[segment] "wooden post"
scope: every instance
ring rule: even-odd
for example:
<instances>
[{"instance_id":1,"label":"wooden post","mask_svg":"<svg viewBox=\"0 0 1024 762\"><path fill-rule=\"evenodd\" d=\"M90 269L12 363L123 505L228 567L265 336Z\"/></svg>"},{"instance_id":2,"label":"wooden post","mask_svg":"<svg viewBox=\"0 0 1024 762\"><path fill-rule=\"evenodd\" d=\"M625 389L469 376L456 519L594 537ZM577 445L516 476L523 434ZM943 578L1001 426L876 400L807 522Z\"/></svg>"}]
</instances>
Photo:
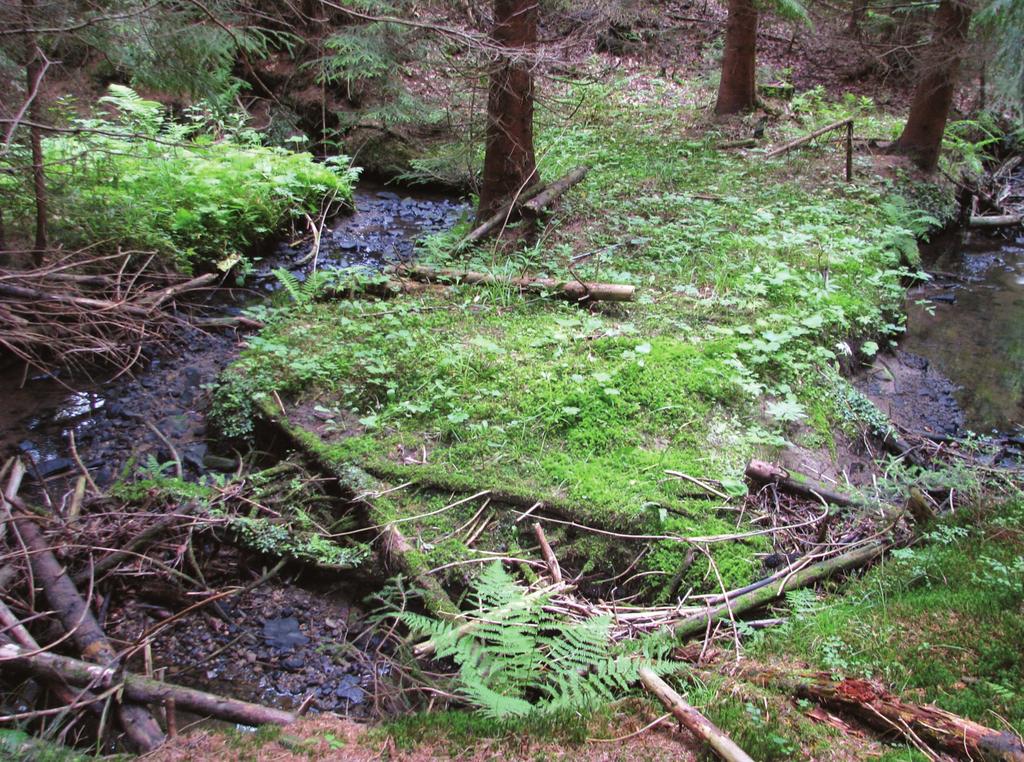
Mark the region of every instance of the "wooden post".
<instances>
[{"instance_id":1,"label":"wooden post","mask_svg":"<svg viewBox=\"0 0 1024 762\"><path fill-rule=\"evenodd\" d=\"M852 182L853 176L853 121L851 120L847 123L846 130L846 182Z\"/></svg>"}]
</instances>

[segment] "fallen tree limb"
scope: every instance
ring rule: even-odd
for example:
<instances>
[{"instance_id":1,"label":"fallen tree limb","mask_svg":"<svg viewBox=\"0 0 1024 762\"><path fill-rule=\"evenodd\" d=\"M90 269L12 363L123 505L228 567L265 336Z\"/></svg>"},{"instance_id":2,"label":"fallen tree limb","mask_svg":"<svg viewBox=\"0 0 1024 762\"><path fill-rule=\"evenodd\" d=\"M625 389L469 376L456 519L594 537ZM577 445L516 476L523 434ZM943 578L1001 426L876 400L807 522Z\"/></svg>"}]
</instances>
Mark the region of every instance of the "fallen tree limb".
<instances>
[{"instance_id":1,"label":"fallen tree limb","mask_svg":"<svg viewBox=\"0 0 1024 762\"><path fill-rule=\"evenodd\" d=\"M556 584L562 582L562 576L559 564L541 525L538 521L533 523L532 528L539 543L544 560L549 572L552 582Z\"/></svg>"},{"instance_id":2,"label":"fallen tree limb","mask_svg":"<svg viewBox=\"0 0 1024 762\"><path fill-rule=\"evenodd\" d=\"M769 584L755 583L752 589L725 602L682 620L671 629L677 639L682 640L705 631L709 624L728 619L764 605L782 596L785 592L814 584L842 572L866 566L885 551L890 545L888 541L874 540L860 547L826 560L811 565L779 580L772 578Z\"/></svg>"},{"instance_id":3,"label":"fallen tree limb","mask_svg":"<svg viewBox=\"0 0 1024 762\"><path fill-rule=\"evenodd\" d=\"M822 501L841 507L850 506L863 506L867 504L862 499L830 490L800 475L803 478L794 478L788 470L763 461L751 460L746 467L745 476L753 482L765 484L774 484L784 491L821 502Z\"/></svg>"},{"instance_id":4,"label":"fallen tree limb","mask_svg":"<svg viewBox=\"0 0 1024 762\"><path fill-rule=\"evenodd\" d=\"M585 178L589 171L589 166L580 166L570 172L565 176L557 181L550 184L542 191L538 193L531 199L522 204L522 213L532 217L536 217L542 214L549 205L561 197L566 192Z\"/></svg>"},{"instance_id":5,"label":"fallen tree limb","mask_svg":"<svg viewBox=\"0 0 1024 762\"><path fill-rule=\"evenodd\" d=\"M1012 732L995 730L931 705L918 705L905 702L876 683L860 679L832 680L828 674L818 672L790 674L778 670L744 667L739 674L746 680L786 691L800 698L813 700L831 709L850 714L869 725L883 731L897 733L913 741L916 737L929 746L968 760L990 760L1002 762L1024 762L1024 742Z\"/></svg>"},{"instance_id":6,"label":"fallen tree limb","mask_svg":"<svg viewBox=\"0 0 1024 762\"><path fill-rule=\"evenodd\" d=\"M433 268L422 266L401 266L394 271L399 275L427 282L447 282L476 285L506 285L516 287L525 292L536 293L555 293L561 297L577 301L633 301L636 287L629 285L559 280L547 278L506 278L485 273Z\"/></svg>"},{"instance_id":7,"label":"fallen tree limb","mask_svg":"<svg viewBox=\"0 0 1024 762\"><path fill-rule=\"evenodd\" d=\"M163 703L172 698L177 708L219 719L251 725L273 724L286 725L295 721L296 716L290 712L232 699L181 686L127 673L120 674L114 669L47 652L35 653L16 644L0 645L0 664L51 680L58 680L74 686L94 686L108 688L119 683L123 684L123 694L128 700L143 703Z\"/></svg>"},{"instance_id":8,"label":"fallen tree limb","mask_svg":"<svg viewBox=\"0 0 1024 762\"><path fill-rule=\"evenodd\" d=\"M639 669L640 679L644 686L660 700L685 727L708 744L720 758L729 762L753 762L752 758L748 755L722 731L687 702L655 673L646 666Z\"/></svg>"},{"instance_id":9,"label":"fallen tree limb","mask_svg":"<svg viewBox=\"0 0 1024 762\"><path fill-rule=\"evenodd\" d=\"M515 213L519 206L543 191L547 186L541 182L525 189L493 215L475 228L460 241L459 248L474 244L486 238L498 229L513 219Z\"/></svg>"},{"instance_id":10,"label":"fallen tree limb","mask_svg":"<svg viewBox=\"0 0 1024 762\"><path fill-rule=\"evenodd\" d=\"M0 645L6 645L13 640L22 647L32 652L41 652L40 646L4 602L0 600L0 623L3 627L3 631L0 635ZM69 706L77 704L84 700L91 702L96 699L89 690L83 689L77 693L69 688L63 680L48 680L49 686L60 700ZM95 711L101 709L96 703L90 703L89 708Z\"/></svg>"},{"instance_id":11,"label":"fallen tree limb","mask_svg":"<svg viewBox=\"0 0 1024 762\"><path fill-rule=\"evenodd\" d=\"M853 118L847 118L829 124L799 138L793 140L774 149L766 154L764 158L769 159L782 155L809 142L815 138L820 136L826 133L853 124Z\"/></svg>"},{"instance_id":12,"label":"fallen tree limb","mask_svg":"<svg viewBox=\"0 0 1024 762\"><path fill-rule=\"evenodd\" d=\"M991 215L987 216L975 215L971 216L968 223L970 227L998 228L999 227L1014 227L1020 225L1024 219L1021 215L1006 214L1008 215Z\"/></svg>"},{"instance_id":13,"label":"fallen tree limb","mask_svg":"<svg viewBox=\"0 0 1024 762\"><path fill-rule=\"evenodd\" d=\"M14 524L29 550L30 563L35 582L41 586L50 605L84 657L107 668L118 663L118 656L86 603L79 594L74 584L49 548L33 517L22 514L14 516ZM146 707L130 704L118 704L117 713L122 726L132 743L141 750L149 751L164 743L164 734Z\"/></svg>"}]
</instances>

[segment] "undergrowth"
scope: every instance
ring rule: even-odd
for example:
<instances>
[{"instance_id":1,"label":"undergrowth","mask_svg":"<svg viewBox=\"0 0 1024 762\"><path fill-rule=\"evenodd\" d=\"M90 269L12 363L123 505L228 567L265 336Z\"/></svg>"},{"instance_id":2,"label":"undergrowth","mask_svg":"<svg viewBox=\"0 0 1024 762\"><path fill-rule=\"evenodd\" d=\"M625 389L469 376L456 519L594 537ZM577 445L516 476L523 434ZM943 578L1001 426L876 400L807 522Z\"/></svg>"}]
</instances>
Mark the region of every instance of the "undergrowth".
<instances>
[{"instance_id":1,"label":"undergrowth","mask_svg":"<svg viewBox=\"0 0 1024 762\"><path fill-rule=\"evenodd\" d=\"M343 156L318 164L311 155L261 146L258 134L238 119L211 125L208 111L196 106L184 122L172 122L160 104L143 99L127 87L112 85L92 117L69 119L70 132L44 139L51 234L68 248L89 246L157 255L167 264L188 271L196 267L230 269L252 253L255 246L281 231L289 220L318 212L322 205L350 203L356 175ZM31 221L32 192L21 172L0 172L0 197L4 201L9 232L29 235L18 227ZM8 160L14 164L25 159L16 149Z\"/></svg>"},{"instance_id":2,"label":"undergrowth","mask_svg":"<svg viewBox=\"0 0 1024 762\"><path fill-rule=\"evenodd\" d=\"M550 112L538 115L540 171L551 180L582 163L592 167L587 179L563 200L560 216L531 245L486 245L466 254L452 247L461 230L427 240L420 255L427 264L638 285L636 303L582 308L497 287L457 287L444 296L405 297L386 303L300 301L259 314L269 325L225 376L215 403L220 422L233 435L251 428L254 403L274 391L304 412L318 407L321 424L303 419L329 460L356 465L393 485L411 481L468 491L499 488L569 507L583 523L632 532L717 536L750 528L718 500L695 494L666 470L738 484L745 461L787 445L800 422L810 423L819 447L834 450L832 429L885 428L837 378L835 367L852 356L868 357L900 334L904 280L911 276L917 237L940 222L940 207L922 205L862 166L853 184L841 178L841 157L826 143L771 161L717 150L720 133L701 113L703 90L646 74L611 84L570 86L563 94L579 105L569 125ZM807 95L794 120L779 127L779 139L851 113L874 129L895 123L861 98L833 102ZM757 537L709 546L724 585L739 586L761 575L755 554L769 543ZM640 592L656 599L684 561L686 545L663 540L637 563ZM443 564L467 550L452 534L477 508L415 523L432 563ZM630 549L577 535L564 550L584 569L615 568ZM406 491L389 495L385 504L396 517L422 513L422 503L446 496ZM718 590L715 570L702 560L687 571L683 589ZM517 526L498 520L488 549L504 551L515 541Z\"/></svg>"}]
</instances>

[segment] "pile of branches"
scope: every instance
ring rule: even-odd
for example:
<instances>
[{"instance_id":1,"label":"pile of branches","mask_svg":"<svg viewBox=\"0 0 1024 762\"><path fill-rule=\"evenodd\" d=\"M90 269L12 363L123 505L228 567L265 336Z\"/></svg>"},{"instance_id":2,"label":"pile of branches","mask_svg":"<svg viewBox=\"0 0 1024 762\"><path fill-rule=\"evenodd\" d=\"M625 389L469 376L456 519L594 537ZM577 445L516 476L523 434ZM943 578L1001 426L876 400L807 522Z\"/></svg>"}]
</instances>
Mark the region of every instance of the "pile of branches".
<instances>
[{"instance_id":1,"label":"pile of branches","mask_svg":"<svg viewBox=\"0 0 1024 762\"><path fill-rule=\"evenodd\" d=\"M234 479L200 487L166 477L178 490L161 488L161 477L137 482L123 498L98 490L85 470L62 496L44 484L31 498L19 496L26 470L21 460L13 457L0 466L0 670L5 690L18 690L0 702L0 729L9 722L36 729L51 725L58 740L67 745L119 738L125 749L151 751L176 731L175 709L249 725L292 723L304 710L290 712L212 694L152 677L150 656L159 639L188 618L218 619L226 625L238 625L240 600L271 580L290 562L307 565L313 562L283 551L269 554L248 544L234 526L239 517L263 516L287 529L286 512L300 505L310 511L327 500L322 479L290 461L242 475L243 465ZM141 635L120 640L106 630L120 601L159 600ZM261 574L247 565L250 558L278 560Z\"/></svg>"},{"instance_id":2,"label":"pile of branches","mask_svg":"<svg viewBox=\"0 0 1024 762\"><path fill-rule=\"evenodd\" d=\"M84 372L99 364L125 372L136 364L145 345L166 340L174 326L183 322L176 309L176 298L186 293L209 287L218 279L214 273L187 279L161 272L151 267L152 258L142 259L137 251L100 256L77 252L38 267L27 269L0 268L0 348L32 367L45 371L54 368L68 368Z\"/></svg>"}]
</instances>

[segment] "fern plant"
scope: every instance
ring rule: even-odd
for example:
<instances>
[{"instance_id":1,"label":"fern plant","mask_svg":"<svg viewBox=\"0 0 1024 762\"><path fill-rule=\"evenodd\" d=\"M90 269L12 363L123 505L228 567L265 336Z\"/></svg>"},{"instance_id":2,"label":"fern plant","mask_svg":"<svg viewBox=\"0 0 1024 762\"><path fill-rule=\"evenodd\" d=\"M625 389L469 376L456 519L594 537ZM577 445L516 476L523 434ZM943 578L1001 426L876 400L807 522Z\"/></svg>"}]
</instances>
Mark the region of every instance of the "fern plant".
<instances>
[{"instance_id":1,"label":"fern plant","mask_svg":"<svg viewBox=\"0 0 1024 762\"><path fill-rule=\"evenodd\" d=\"M437 658L452 658L457 666L460 695L491 718L500 719L585 710L627 691L638 678L639 668L646 666L663 673L673 668L664 658L671 643L654 639L631 643L629 650L615 647L609 639L610 618L602 617L572 622L548 610L552 591L531 592L514 581L497 561L478 576L469 597L474 607L463 623L450 623L405 610L393 614L417 635L428 636L435 642Z\"/></svg>"}]
</instances>

